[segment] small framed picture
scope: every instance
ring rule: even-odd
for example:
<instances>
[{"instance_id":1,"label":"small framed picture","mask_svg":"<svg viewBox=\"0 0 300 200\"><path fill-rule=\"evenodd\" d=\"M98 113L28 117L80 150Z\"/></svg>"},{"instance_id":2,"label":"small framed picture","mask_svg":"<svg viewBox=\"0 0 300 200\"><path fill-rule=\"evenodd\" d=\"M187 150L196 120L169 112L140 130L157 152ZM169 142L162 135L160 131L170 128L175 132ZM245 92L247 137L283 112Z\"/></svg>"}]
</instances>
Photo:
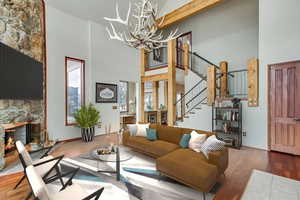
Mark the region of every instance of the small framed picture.
<instances>
[{"instance_id":1,"label":"small framed picture","mask_svg":"<svg viewBox=\"0 0 300 200\"><path fill-rule=\"evenodd\" d=\"M115 84L100 83L96 83L96 103L117 103L118 101L118 86Z\"/></svg>"}]
</instances>

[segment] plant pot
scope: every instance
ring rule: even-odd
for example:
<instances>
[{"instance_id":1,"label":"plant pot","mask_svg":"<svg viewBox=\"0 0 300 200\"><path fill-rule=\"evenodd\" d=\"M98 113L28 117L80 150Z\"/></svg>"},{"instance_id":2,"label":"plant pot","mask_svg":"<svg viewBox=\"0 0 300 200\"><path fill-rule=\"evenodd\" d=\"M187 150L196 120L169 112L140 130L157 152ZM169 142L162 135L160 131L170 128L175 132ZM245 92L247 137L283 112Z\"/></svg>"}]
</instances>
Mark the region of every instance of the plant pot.
<instances>
[{"instance_id":1,"label":"plant pot","mask_svg":"<svg viewBox=\"0 0 300 200\"><path fill-rule=\"evenodd\" d=\"M95 134L95 127L91 127L89 128L81 128L82 141L83 140L85 142L89 142L93 141Z\"/></svg>"}]
</instances>

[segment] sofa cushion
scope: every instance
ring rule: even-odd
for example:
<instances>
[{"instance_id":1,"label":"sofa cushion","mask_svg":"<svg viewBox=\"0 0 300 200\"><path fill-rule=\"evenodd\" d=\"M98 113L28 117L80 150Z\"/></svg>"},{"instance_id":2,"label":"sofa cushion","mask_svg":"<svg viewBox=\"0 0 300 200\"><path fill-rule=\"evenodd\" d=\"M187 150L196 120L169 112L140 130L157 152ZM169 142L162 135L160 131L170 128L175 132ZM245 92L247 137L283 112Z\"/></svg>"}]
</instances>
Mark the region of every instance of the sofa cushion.
<instances>
[{"instance_id":1,"label":"sofa cushion","mask_svg":"<svg viewBox=\"0 0 300 200\"><path fill-rule=\"evenodd\" d=\"M147 139L151 141L153 141L157 140L157 133L156 129L147 128L146 130L147 132Z\"/></svg>"},{"instance_id":2,"label":"sofa cushion","mask_svg":"<svg viewBox=\"0 0 300 200\"><path fill-rule=\"evenodd\" d=\"M130 136L128 139L127 144L132 147L141 150L145 151L149 147L152 142L153 144L153 142L148 140L147 138L138 136Z\"/></svg>"},{"instance_id":3,"label":"sofa cushion","mask_svg":"<svg viewBox=\"0 0 300 200\"><path fill-rule=\"evenodd\" d=\"M157 140L157 141L152 142L150 147L146 149L148 152L158 156L159 157L167 154L174 151L175 150L180 148L180 146L172 143L166 142L161 140Z\"/></svg>"},{"instance_id":4,"label":"sofa cushion","mask_svg":"<svg viewBox=\"0 0 300 200\"><path fill-rule=\"evenodd\" d=\"M195 152L189 149L179 149L175 151L159 158L157 160L156 164L159 171L180 181L183 181L189 185L196 187L204 192L208 192L213 186L216 183L218 174L217 167L208 163L207 162L204 156L200 153Z\"/></svg>"}]
</instances>

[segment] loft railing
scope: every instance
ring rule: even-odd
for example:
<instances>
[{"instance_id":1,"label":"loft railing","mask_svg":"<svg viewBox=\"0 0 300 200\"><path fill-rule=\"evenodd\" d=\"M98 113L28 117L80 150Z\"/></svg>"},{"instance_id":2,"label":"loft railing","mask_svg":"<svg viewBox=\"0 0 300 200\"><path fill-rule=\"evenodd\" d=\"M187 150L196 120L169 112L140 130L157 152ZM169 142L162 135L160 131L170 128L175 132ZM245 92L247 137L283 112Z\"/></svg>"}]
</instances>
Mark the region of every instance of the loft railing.
<instances>
[{"instance_id":1,"label":"loft railing","mask_svg":"<svg viewBox=\"0 0 300 200\"><path fill-rule=\"evenodd\" d=\"M231 71L231 74L234 74L234 77L228 77L228 92L230 97L243 98L247 98L248 94L248 70L246 69L241 69L243 70L239 70Z\"/></svg>"}]
</instances>

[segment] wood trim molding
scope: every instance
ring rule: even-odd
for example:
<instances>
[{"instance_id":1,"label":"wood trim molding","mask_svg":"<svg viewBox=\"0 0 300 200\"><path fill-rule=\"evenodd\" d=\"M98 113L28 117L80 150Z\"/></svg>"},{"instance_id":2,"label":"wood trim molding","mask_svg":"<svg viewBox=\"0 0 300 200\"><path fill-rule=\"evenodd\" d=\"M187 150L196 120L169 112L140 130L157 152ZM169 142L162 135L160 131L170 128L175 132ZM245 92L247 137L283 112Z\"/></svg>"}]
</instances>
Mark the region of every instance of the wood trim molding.
<instances>
[{"instance_id":1,"label":"wood trim molding","mask_svg":"<svg viewBox=\"0 0 300 200\"><path fill-rule=\"evenodd\" d=\"M47 100L48 96L48 92L47 88L48 86L47 82L48 80L47 78L48 74L47 57L47 45L46 40L47 42L46 33L46 9L45 0L41 0L42 5L43 15L41 20L43 21L42 25L43 33L43 39L44 37L43 46L43 52L44 56L43 56L44 74L44 111L44 129L46 129L48 128L47 119L48 112L47 107L48 102Z\"/></svg>"},{"instance_id":2,"label":"wood trim molding","mask_svg":"<svg viewBox=\"0 0 300 200\"><path fill-rule=\"evenodd\" d=\"M67 88L68 82L68 75L67 64L68 60L70 60L77 61L82 63L81 74L82 72L81 79L81 105L85 105L85 97L86 99L85 92L86 88L85 87L85 60L66 56L65 59L65 126L73 126L77 124L72 123L68 123L67 117L68 113L67 115L68 109L67 111L68 103L67 99L68 95L68 86Z\"/></svg>"},{"instance_id":3,"label":"wood trim molding","mask_svg":"<svg viewBox=\"0 0 300 200\"><path fill-rule=\"evenodd\" d=\"M168 80L168 73L161 73L159 74L147 76L142 76L141 79L142 82L153 82L163 80Z\"/></svg>"},{"instance_id":4,"label":"wood trim molding","mask_svg":"<svg viewBox=\"0 0 300 200\"><path fill-rule=\"evenodd\" d=\"M186 19L187 18L192 16L211 7L224 1L225 0L193 0L188 3L187 3L173 11L158 19L157 21L160 22L164 17L164 21L163 24L158 28L162 29L166 28L172 25L180 22Z\"/></svg>"}]
</instances>

